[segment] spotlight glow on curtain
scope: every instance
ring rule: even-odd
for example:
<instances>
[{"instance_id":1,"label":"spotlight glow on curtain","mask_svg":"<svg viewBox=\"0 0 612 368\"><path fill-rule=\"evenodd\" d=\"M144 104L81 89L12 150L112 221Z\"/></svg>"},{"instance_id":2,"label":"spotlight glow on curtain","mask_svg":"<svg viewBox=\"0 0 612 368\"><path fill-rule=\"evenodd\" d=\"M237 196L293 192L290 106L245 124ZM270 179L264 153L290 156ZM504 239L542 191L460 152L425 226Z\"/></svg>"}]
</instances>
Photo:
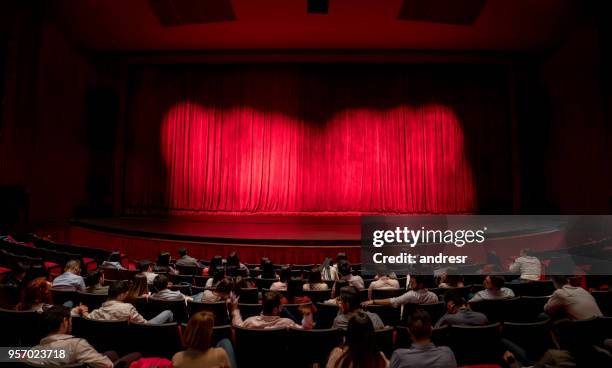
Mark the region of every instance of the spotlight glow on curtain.
<instances>
[{"instance_id":1,"label":"spotlight glow on curtain","mask_svg":"<svg viewBox=\"0 0 612 368\"><path fill-rule=\"evenodd\" d=\"M234 69L178 71L147 70L141 76L131 110L126 185L126 208L129 213L145 213L158 210L174 213L246 212L251 213L443 213L474 212L478 210L477 186L464 132L465 123L454 109L458 101L465 107L465 99L477 109L484 108L479 101L480 94L465 94L465 85L437 92L422 79L394 71L363 75L350 70L332 73L328 70L289 68L243 67ZM479 150L490 145L476 142ZM465 116L474 121L474 114ZM161 161L153 165L147 161Z\"/></svg>"}]
</instances>

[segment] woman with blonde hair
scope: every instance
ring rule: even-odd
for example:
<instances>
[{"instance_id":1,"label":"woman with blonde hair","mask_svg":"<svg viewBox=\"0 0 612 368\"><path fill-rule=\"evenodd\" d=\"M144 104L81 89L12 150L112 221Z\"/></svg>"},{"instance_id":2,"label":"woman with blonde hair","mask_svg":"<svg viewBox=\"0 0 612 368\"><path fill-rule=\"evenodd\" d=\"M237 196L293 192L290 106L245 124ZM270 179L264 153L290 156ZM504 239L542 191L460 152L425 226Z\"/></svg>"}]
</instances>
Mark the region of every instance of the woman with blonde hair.
<instances>
[{"instance_id":1,"label":"woman with blonde hair","mask_svg":"<svg viewBox=\"0 0 612 368\"><path fill-rule=\"evenodd\" d=\"M139 298L148 296L150 293L149 291L147 277L143 274L136 274L130 285L127 296L125 300L126 302L134 304L135 301Z\"/></svg>"},{"instance_id":2,"label":"woman with blonde hair","mask_svg":"<svg viewBox=\"0 0 612 368\"><path fill-rule=\"evenodd\" d=\"M182 342L186 350L175 354L172 359L172 363L175 368L197 368L201 367L220 368L236 368L234 355L231 343L228 339L224 339L219 342L216 347L212 347L212 335L214 323L214 315L208 311L201 311L192 316L187 325L182 337Z\"/></svg>"}]
</instances>

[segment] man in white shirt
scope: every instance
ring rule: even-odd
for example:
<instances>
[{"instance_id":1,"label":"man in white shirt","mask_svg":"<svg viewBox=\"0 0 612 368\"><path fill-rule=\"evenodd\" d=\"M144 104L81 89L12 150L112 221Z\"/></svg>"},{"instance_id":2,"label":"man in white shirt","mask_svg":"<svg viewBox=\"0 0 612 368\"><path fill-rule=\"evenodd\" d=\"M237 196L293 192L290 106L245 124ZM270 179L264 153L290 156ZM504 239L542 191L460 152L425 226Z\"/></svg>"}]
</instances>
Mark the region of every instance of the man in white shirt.
<instances>
[{"instance_id":1,"label":"man in white shirt","mask_svg":"<svg viewBox=\"0 0 612 368\"><path fill-rule=\"evenodd\" d=\"M603 315L594 298L589 292L579 287L570 286L568 279L564 276L552 276L552 280L557 290L554 292L544 307L544 312L550 316L557 318L567 318L573 320L583 320L595 317L599 317Z\"/></svg>"},{"instance_id":2,"label":"man in white shirt","mask_svg":"<svg viewBox=\"0 0 612 368\"><path fill-rule=\"evenodd\" d=\"M536 281L540 279L541 271L541 263L538 258L534 257L531 253L530 249L526 248L526 249L521 250L520 255L510 267L510 272L516 273L520 273L520 279L525 280L532 281Z\"/></svg>"},{"instance_id":3,"label":"man in white shirt","mask_svg":"<svg viewBox=\"0 0 612 368\"><path fill-rule=\"evenodd\" d=\"M301 326L293 321L293 320L279 316L280 308L280 294L273 292L267 292L262 301L262 314L258 316L252 316L243 321L238 306L238 298L232 295L230 305L232 317L232 324L238 327L254 329L266 329L283 327L288 328L290 327L304 329L312 329L313 321L312 310L307 307L301 309L303 317Z\"/></svg>"},{"instance_id":4,"label":"man in white shirt","mask_svg":"<svg viewBox=\"0 0 612 368\"><path fill-rule=\"evenodd\" d=\"M390 305L394 307L399 307L406 304L431 304L440 302L438 296L434 293L427 290L424 286L422 278L412 276L410 280L411 290L398 297L386 299L372 300L366 301L362 303L363 308L369 305Z\"/></svg>"},{"instance_id":5,"label":"man in white shirt","mask_svg":"<svg viewBox=\"0 0 612 368\"><path fill-rule=\"evenodd\" d=\"M484 285L485 289L478 292L470 299L470 303L474 302L478 302L482 300L494 300L511 298L516 297L514 293L511 289L504 287L505 282L503 277L498 275L487 275L484 281Z\"/></svg>"}]
</instances>

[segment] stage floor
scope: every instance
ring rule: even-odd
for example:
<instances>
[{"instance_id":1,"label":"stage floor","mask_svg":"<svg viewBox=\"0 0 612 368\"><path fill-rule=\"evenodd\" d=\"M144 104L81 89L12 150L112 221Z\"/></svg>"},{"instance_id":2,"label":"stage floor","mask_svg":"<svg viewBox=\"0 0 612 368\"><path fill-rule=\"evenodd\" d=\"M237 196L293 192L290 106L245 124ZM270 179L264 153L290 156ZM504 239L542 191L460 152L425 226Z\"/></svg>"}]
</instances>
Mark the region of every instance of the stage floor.
<instances>
[{"instance_id":1,"label":"stage floor","mask_svg":"<svg viewBox=\"0 0 612 368\"><path fill-rule=\"evenodd\" d=\"M254 244L317 245L359 245L361 238L361 227L360 216L337 216L333 215L311 216L242 215L212 215L195 217L181 216L168 218L150 217L124 217L93 219L80 219L72 221L72 225L94 230L125 235L166 239L220 243L224 242Z\"/></svg>"}]
</instances>

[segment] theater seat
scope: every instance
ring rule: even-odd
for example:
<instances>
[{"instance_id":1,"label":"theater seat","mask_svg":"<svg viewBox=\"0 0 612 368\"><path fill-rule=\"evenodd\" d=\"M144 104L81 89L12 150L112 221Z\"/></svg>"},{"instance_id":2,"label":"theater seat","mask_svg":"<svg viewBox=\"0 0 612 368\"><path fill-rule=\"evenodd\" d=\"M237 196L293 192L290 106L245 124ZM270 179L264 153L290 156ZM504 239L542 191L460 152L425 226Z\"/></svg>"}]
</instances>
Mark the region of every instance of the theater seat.
<instances>
[{"instance_id":1,"label":"theater seat","mask_svg":"<svg viewBox=\"0 0 612 368\"><path fill-rule=\"evenodd\" d=\"M79 302L87 306L90 312L91 311L98 308L105 302L108 297L106 294L98 294L82 292L77 292Z\"/></svg>"},{"instance_id":2,"label":"theater seat","mask_svg":"<svg viewBox=\"0 0 612 368\"><path fill-rule=\"evenodd\" d=\"M128 353L126 346L127 342L131 345L132 341L125 338L128 326L128 321L108 321L96 320L80 317L72 317L72 331L74 336L80 337L86 339L97 351L102 352L113 350L119 353Z\"/></svg>"},{"instance_id":3,"label":"theater seat","mask_svg":"<svg viewBox=\"0 0 612 368\"><path fill-rule=\"evenodd\" d=\"M537 322L525 323L505 322L502 327L502 336L507 339L517 344L525 350L530 360L537 361L548 349L553 348L553 343L548 328L549 319Z\"/></svg>"},{"instance_id":4,"label":"theater seat","mask_svg":"<svg viewBox=\"0 0 612 368\"><path fill-rule=\"evenodd\" d=\"M255 329L248 329L239 327L235 327L236 351L237 363L239 367L284 367L291 366L289 358L286 351L288 331L284 328L275 328L259 330Z\"/></svg>"},{"instance_id":5,"label":"theater seat","mask_svg":"<svg viewBox=\"0 0 612 368\"><path fill-rule=\"evenodd\" d=\"M373 289L371 295L372 293L372 299L386 299L393 298L397 297L401 295L405 292L405 290L398 288L391 288L387 289Z\"/></svg>"},{"instance_id":6,"label":"theater seat","mask_svg":"<svg viewBox=\"0 0 612 368\"><path fill-rule=\"evenodd\" d=\"M458 365L477 364L500 364L504 350L501 345L501 325L498 323L482 326L451 326L449 330L449 345L454 353L457 361Z\"/></svg>"},{"instance_id":7,"label":"theater seat","mask_svg":"<svg viewBox=\"0 0 612 368\"><path fill-rule=\"evenodd\" d=\"M376 344L379 350L385 354L387 358L390 358L394 348L394 335L395 327L386 327L382 329L375 330L375 334Z\"/></svg>"},{"instance_id":8,"label":"theater seat","mask_svg":"<svg viewBox=\"0 0 612 368\"><path fill-rule=\"evenodd\" d=\"M338 329L328 329L306 330L290 328L288 332L289 336L288 340L289 344L289 355L292 361L291 367L310 367L314 364L318 364L321 366L325 366L329 355L333 348L339 346L342 342L343 333Z\"/></svg>"},{"instance_id":9,"label":"theater seat","mask_svg":"<svg viewBox=\"0 0 612 368\"><path fill-rule=\"evenodd\" d=\"M258 303L255 304L239 303L238 306L242 319L244 320L250 317L260 315L262 311L262 305Z\"/></svg>"},{"instance_id":10,"label":"theater seat","mask_svg":"<svg viewBox=\"0 0 612 368\"><path fill-rule=\"evenodd\" d=\"M74 288L54 287L50 289L53 300L54 305L62 305L68 301L72 301L76 305L78 302L78 296L77 292Z\"/></svg>"},{"instance_id":11,"label":"theater seat","mask_svg":"<svg viewBox=\"0 0 612 368\"><path fill-rule=\"evenodd\" d=\"M388 305L370 305L366 307L367 311L378 314L378 315L382 320L385 326L392 326L392 327L400 325L400 315L401 309Z\"/></svg>"},{"instance_id":12,"label":"theater seat","mask_svg":"<svg viewBox=\"0 0 612 368\"><path fill-rule=\"evenodd\" d=\"M239 292L239 297L240 297L239 301L242 303L251 304L255 304L259 302L259 292L257 288L242 288Z\"/></svg>"},{"instance_id":13,"label":"theater seat","mask_svg":"<svg viewBox=\"0 0 612 368\"><path fill-rule=\"evenodd\" d=\"M33 346L37 344L42 336L41 335L39 327L39 313L32 311L17 311L4 309L0 309L0 324L2 331L0 334L0 346Z\"/></svg>"},{"instance_id":14,"label":"theater seat","mask_svg":"<svg viewBox=\"0 0 612 368\"><path fill-rule=\"evenodd\" d=\"M331 299L331 290L327 289L329 290L305 290L303 291L303 295L309 298L313 303L317 303L326 301L330 299Z\"/></svg>"},{"instance_id":15,"label":"theater seat","mask_svg":"<svg viewBox=\"0 0 612 368\"><path fill-rule=\"evenodd\" d=\"M226 325L230 323L230 321L227 306L225 301L218 302L212 303L205 303L192 301L188 301L189 314L192 315L204 310L209 311L213 313L215 317L215 326Z\"/></svg>"},{"instance_id":16,"label":"theater seat","mask_svg":"<svg viewBox=\"0 0 612 368\"><path fill-rule=\"evenodd\" d=\"M131 350L139 352L146 356L159 356L171 359L176 352L183 350L181 342L178 324L174 321L173 323L157 324L135 323L130 323L127 332L127 336Z\"/></svg>"},{"instance_id":17,"label":"theater seat","mask_svg":"<svg viewBox=\"0 0 612 368\"><path fill-rule=\"evenodd\" d=\"M315 328L320 329L327 329L332 327L334 319L338 316L339 309L338 305L334 304L320 303L316 303L317 313L316 311L315 319L316 323Z\"/></svg>"}]
</instances>

